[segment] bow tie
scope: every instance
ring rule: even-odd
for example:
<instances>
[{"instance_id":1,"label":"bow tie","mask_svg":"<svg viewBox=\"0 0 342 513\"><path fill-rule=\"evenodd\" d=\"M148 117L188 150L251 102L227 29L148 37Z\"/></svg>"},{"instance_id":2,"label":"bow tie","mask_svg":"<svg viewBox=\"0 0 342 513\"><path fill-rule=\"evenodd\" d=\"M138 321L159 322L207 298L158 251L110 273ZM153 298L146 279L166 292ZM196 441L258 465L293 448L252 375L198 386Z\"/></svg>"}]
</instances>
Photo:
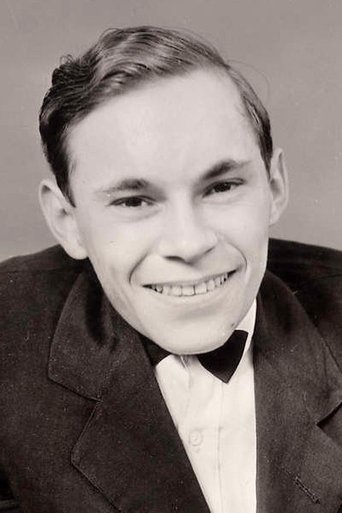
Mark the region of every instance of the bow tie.
<instances>
[{"instance_id":1,"label":"bow tie","mask_svg":"<svg viewBox=\"0 0 342 513\"><path fill-rule=\"evenodd\" d=\"M234 373L240 361L244 351L245 344L247 339L248 333L241 330L235 330L224 345L210 352L197 355L198 360L205 369L227 384ZM143 344L151 362L155 366L162 360L172 354L145 337L142 337Z\"/></svg>"}]
</instances>

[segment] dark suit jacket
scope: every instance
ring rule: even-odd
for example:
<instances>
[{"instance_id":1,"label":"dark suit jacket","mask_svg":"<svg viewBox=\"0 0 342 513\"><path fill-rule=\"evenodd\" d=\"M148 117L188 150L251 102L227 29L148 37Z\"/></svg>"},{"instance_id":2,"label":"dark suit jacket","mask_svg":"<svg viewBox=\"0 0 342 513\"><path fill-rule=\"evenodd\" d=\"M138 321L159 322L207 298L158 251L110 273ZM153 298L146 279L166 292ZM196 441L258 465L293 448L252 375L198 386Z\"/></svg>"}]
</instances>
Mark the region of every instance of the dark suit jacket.
<instances>
[{"instance_id":1,"label":"dark suit jacket","mask_svg":"<svg viewBox=\"0 0 342 513\"><path fill-rule=\"evenodd\" d=\"M57 247L34 256L9 260L1 266L0 307L0 455L1 491L0 511L20 511L24 513L108 513L118 511L125 513L208 513L208 508L157 385L153 372L136 332L114 312L103 295L88 263L72 261ZM272 241L269 267L274 274L267 272L259 292L254 347L257 433L257 495L258 513L336 513L342 510L342 293L342 256L339 252L293 243Z\"/></svg>"}]
</instances>

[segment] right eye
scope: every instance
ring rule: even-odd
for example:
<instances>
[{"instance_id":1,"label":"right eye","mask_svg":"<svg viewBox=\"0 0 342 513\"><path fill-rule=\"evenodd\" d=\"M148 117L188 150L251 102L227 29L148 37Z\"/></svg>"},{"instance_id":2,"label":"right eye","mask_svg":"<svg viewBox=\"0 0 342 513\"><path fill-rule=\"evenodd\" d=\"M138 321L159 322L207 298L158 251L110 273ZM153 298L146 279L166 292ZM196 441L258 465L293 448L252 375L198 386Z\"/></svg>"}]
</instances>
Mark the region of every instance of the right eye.
<instances>
[{"instance_id":1,"label":"right eye","mask_svg":"<svg viewBox=\"0 0 342 513\"><path fill-rule=\"evenodd\" d=\"M130 196L125 198L121 198L112 202L110 205L118 206L126 208L145 208L152 205L152 201L142 197L138 196Z\"/></svg>"}]
</instances>

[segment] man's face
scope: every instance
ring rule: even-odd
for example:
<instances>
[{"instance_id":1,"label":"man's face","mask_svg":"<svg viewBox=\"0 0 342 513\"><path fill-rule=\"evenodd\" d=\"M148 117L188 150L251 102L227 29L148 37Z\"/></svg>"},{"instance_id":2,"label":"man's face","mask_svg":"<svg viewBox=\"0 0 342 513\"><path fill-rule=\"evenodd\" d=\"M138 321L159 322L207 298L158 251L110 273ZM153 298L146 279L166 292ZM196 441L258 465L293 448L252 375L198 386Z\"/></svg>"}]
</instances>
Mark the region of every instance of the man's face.
<instances>
[{"instance_id":1,"label":"man's face","mask_svg":"<svg viewBox=\"0 0 342 513\"><path fill-rule=\"evenodd\" d=\"M70 180L76 206L74 213L80 237L105 292L113 306L134 328L166 349L181 354L204 352L222 345L247 312L256 295L265 270L268 235L274 196L255 136L244 114L237 91L228 77L212 71L198 71L186 76L163 79L112 99L92 112L70 132L69 147L75 167Z\"/></svg>"}]
</instances>

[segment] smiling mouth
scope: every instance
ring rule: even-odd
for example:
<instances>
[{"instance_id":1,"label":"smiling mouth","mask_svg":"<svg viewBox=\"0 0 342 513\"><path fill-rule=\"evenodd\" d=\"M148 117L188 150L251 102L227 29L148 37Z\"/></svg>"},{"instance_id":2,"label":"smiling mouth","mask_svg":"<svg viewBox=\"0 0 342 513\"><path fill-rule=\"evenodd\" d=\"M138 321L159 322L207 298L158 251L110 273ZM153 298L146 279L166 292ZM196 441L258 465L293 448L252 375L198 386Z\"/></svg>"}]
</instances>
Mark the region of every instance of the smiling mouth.
<instances>
[{"instance_id":1,"label":"smiling mouth","mask_svg":"<svg viewBox=\"0 0 342 513\"><path fill-rule=\"evenodd\" d=\"M189 283L182 284L180 283L174 284L170 283L145 285L147 286L144 286L160 294L169 296L180 297L184 297L202 295L221 287L235 271L231 271L233 272L228 272L217 275L205 280L194 283L193 284Z\"/></svg>"}]
</instances>

